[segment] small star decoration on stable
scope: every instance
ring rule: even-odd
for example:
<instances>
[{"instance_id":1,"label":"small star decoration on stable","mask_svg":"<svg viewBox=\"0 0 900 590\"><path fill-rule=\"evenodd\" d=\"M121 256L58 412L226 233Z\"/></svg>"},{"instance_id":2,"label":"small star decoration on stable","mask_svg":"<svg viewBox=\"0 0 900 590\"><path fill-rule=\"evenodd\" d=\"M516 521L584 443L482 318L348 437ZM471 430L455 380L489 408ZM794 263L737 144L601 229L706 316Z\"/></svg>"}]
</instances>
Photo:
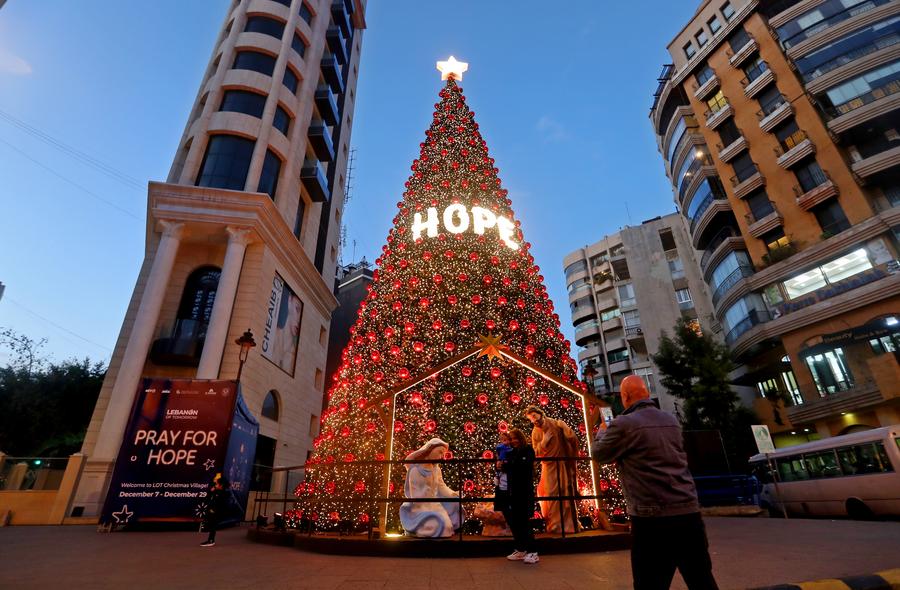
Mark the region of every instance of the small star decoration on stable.
<instances>
[{"instance_id":1,"label":"small star decoration on stable","mask_svg":"<svg viewBox=\"0 0 900 590\"><path fill-rule=\"evenodd\" d=\"M305 480L296 487L297 505L284 516L291 527L305 520L318 530L363 529L376 522L386 531L398 531L397 512L403 495L405 470L381 462L402 459L430 439L438 436L451 446L446 458L481 459L485 462L454 465L445 469L445 482L468 499L493 495L493 461L498 435L514 428L533 429L522 412L532 404L570 425L579 439L579 455L586 459L595 424L587 418L599 413L600 402L579 379L570 344L560 330L561 322L517 219L486 142L458 82L469 66L453 57L436 64L444 84L416 158L370 284L329 389L311 459L306 463ZM600 494L600 504L613 520L626 518L624 501L614 468L577 461L577 491L584 495ZM595 504L586 500L578 502L579 515L589 515ZM388 495L391 503L375 500Z\"/></svg>"},{"instance_id":2,"label":"small star decoration on stable","mask_svg":"<svg viewBox=\"0 0 900 590\"><path fill-rule=\"evenodd\" d=\"M484 335L479 334L479 345L480 349L478 353L477 357L487 356L489 360L497 359L501 361L503 360L502 351L508 350L509 347L500 343L500 336Z\"/></svg>"},{"instance_id":3,"label":"small star decoration on stable","mask_svg":"<svg viewBox=\"0 0 900 590\"><path fill-rule=\"evenodd\" d=\"M129 510L126 503L119 512L113 512L112 515L115 519L117 524L127 524L131 517L133 516L134 512Z\"/></svg>"}]
</instances>

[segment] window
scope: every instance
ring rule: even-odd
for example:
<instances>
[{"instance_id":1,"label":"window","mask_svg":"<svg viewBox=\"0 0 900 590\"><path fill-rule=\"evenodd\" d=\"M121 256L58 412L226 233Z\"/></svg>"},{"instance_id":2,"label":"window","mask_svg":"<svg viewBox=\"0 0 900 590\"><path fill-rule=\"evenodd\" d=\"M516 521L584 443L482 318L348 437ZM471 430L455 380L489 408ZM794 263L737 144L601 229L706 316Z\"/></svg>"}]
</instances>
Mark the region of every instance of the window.
<instances>
[{"instance_id":1,"label":"window","mask_svg":"<svg viewBox=\"0 0 900 590\"><path fill-rule=\"evenodd\" d=\"M717 132L718 132L723 146L727 147L742 137L740 130L737 127L733 119L729 118L718 127Z\"/></svg>"},{"instance_id":2,"label":"window","mask_svg":"<svg viewBox=\"0 0 900 590\"><path fill-rule=\"evenodd\" d=\"M198 186L238 190L244 190L247 175L254 147L254 141L231 135L215 135L210 138L200 169L196 184Z\"/></svg>"},{"instance_id":3,"label":"window","mask_svg":"<svg viewBox=\"0 0 900 590\"><path fill-rule=\"evenodd\" d=\"M299 80L297 76L290 67L286 67L283 79L283 84L292 94L296 94L298 86Z\"/></svg>"},{"instance_id":4,"label":"window","mask_svg":"<svg viewBox=\"0 0 900 590\"><path fill-rule=\"evenodd\" d=\"M262 169L257 191L267 193L274 201L277 188L281 164L281 160L272 150L267 150Z\"/></svg>"},{"instance_id":5,"label":"window","mask_svg":"<svg viewBox=\"0 0 900 590\"><path fill-rule=\"evenodd\" d=\"M900 332L876 338L870 339L869 342L873 352L876 356L887 353L896 353L900 347Z\"/></svg>"},{"instance_id":6,"label":"window","mask_svg":"<svg viewBox=\"0 0 900 590\"><path fill-rule=\"evenodd\" d=\"M888 459L882 442L872 442L859 444L848 447L837 449L837 453L844 475L858 475L893 471L893 467Z\"/></svg>"},{"instance_id":7,"label":"window","mask_svg":"<svg viewBox=\"0 0 900 590\"><path fill-rule=\"evenodd\" d=\"M849 389L853 386L852 376L847 365L842 348L835 348L822 353L809 355L804 358L815 382L818 392L822 397Z\"/></svg>"},{"instance_id":8,"label":"window","mask_svg":"<svg viewBox=\"0 0 900 590\"><path fill-rule=\"evenodd\" d=\"M601 264L609 261L609 257L607 253L604 252L595 256L590 259L591 266L598 266Z\"/></svg>"},{"instance_id":9,"label":"window","mask_svg":"<svg viewBox=\"0 0 900 590\"><path fill-rule=\"evenodd\" d=\"M244 31L247 32L265 34L280 40L284 32L284 23L273 19L262 16L250 16L247 21Z\"/></svg>"},{"instance_id":10,"label":"window","mask_svg":"<svg viewBox=\"0 0 900 590\"><path fill-rule=\"evenodd\" d=\"M301 3L299 10L299 15L307 24L311 24L312 18L313 20L313 15L309 7L305 1Z\"/></svg>"},{"instance_id":11,"label":"window","mask_svg":"<svg viewBox=\"0 0 900 590\"><path fill-rule=\"evenodd\" d=\"M795 169L795 174L803 191L807 192L827 182L827 178L818 164L813 158Z\"/></svg>"},{"instance_id":12,"label":"window","mask_svg":"<svg viewBox=\"0 0 900 590\"><path fill-rule=\"evenodd\" d=\"M726 21L730 21L734 17L735 13L734 9L729 2L725 2L721 7L721 11Z\"/></svg>"},{"instance_id":13,"label":"window","mask_svg":"<svg viewBox=\"0 0 900 590\"><path fill-rule=\"evenodd\" d=\"M590 289L591 283L589 279L584 278L580 278L571 283L567 287L568 293L572 294L580 290Z\"/></svg>"},{"instance_id":14,"label":"window","mask_svg":"<svg viewBox=\"0 0 900 590\"><path fill-rule=\"evenodd\" d=\"M752 39L743 27L738 27L728 38L728 42L732 52L736 53L749 43Z\"/></svg>"},{"instance_id":15,"label":"window","mask_svg":"<svg viewBox=\"0 0 900 590\"><path fill-rule=\"evenodd\" d=\"M805 82L809 82L837 68L874 52L900 43L900 16L894 16L867 26L826 45L819 49L795 60L797 67Z\"/></svg>"},{"instance_id":16,"label":"window","mask_svg":"<svg viewBox=\"0 0 900 590\"><path fill-rule=\"evenodd\" d=\"M286 110L279 106L278 106L274 115L273 122L273 127L280 131L283 135L288 136L289 129L291 121L291 117Z\"/></svg>"},{"instance_id":17,"label":"window","mask_svg":"<svg viewBox=\"0 0 900 590\"><path fill-rule=\"evenodd\" d=\"M683 48L685 56L690 60L697 53L696 49L693 44L689 42Z\"/></svg>"},{"instance_id":18,"label":"window","mask_svg":"<svg viewBox=\"0 0 900 590\"><path fill-rule=\"evenodd\" d=\"M846 217L840 204L835 198L830 200L813 208L812 211L822 229L823 235L825 238L833 236L851 227L850 223Z\"/></svg>"},{"instance_id":19,"label":"window","mask_svg":"<svg viewBox=\"0 0 900 590\"><path fill-rule=\"evenodd\" d=\"M315 415L311 415L309 422L309 436L314 437L318 434L319 426L319 417Z\"/></svg>"},{"instance_id":20,"label":"window","mask_svg":"<svg viewBox=\"0 0 900 590\"><path fill-rule=\"evenodd\" d=\"M821 266L826 278L830 283L834 283L864 271L872 268L866 251L863 247L829 262Z\"/></svg>"},{"instance_id":21,"label":"window","mask_svg":"<svg viewBox=\"0 0 900 590\"><path fill-rule=\"evenodd\" d=\"M669 162L670 168L674 166L673 157L684 139L688 137L686 133L686 127L687 123L685 118L681 116L673 132L671 141L668 147L667 159Z\"/></svg>"},{"instance_id":22,"label":"window","mask_svg":"<svg viewBox=\"0 0 900 590\"><path fill-rule=\"evenodd\" d=\"M261 415L266 418L276 421L279 419L279 406L278 395L275 390L270 390L264 399L261 411Z\"/></svg>"},{"instance_id":23,"label":"window","mask_svg":"<svg viewBox=\"0 0 900 590\"><path fill-rule=\"evenodd\" d=\"M777 86L771 85L757 96L758 103L760 104L761 110L764 116L768 116L785 103L785 99L780 93Z\"/></svg>"},{"instance_id":24,"label":"window","mask_svg":"<svg viewBox=\"0 0 900 590\"><path fill-rule=\"evenodd\" d=\"M820 452L805 454L804 458L811 478L826 478L839 476L843 475L838 465L836 456L834 450L827 450Z\"/></svg>"},{"instance_id":25,"label":"window","mask_svg":"<svg viewBox=\"0 0 900 590\"><path fill-rule=\"evenodd\" d=\"M620 244L612 247L609 252L610 257L617 257L625 255L625 250L624 245Z\"/></svg>"},{"instance_id":26,"label":"window","mask_svg":"<svg viewBox=\"0 0 900 590\"><path fill-rule=\"evenodd\" d=\"M752 268L748 254L744 251L731 251L716 267L712 274L712 285L717 288L730 276L742 267L748 268Z\"/></svg>"},{"instance_id":27,"label":"window","mask_svg":"<svg viewBox=\"0 0 900 590\"><path fill-rule=\"evenodd\" d=\"M707 23L708 27L713 34L716 34L721 28L721 24L717 16L713 16Z\"/></svg>"},{"instance_id":28,"label":"window","mask_svg":"<svg viewBox=\"0 0 900 590\"><path fill-rule=\"evenodd\" d=\"M757 172L757 168L755 164L752 160L749 153L744 152L735 158L734 158L731 163L735 172L735 176L738 182L742 182L748 179Z\"/></svg>"},{"instance_id":29,"label":"window","mask_svg":"<svg viewBox=\"0 0 900 590\"><path fill-rule=\"evenodd\" d=\"M621 316L621 312L619 308L615 308L601 313L601 321L605 322L615 318Z\"/></svg>"},{"instance_id":30,"label":"window","mask_svg":"<svg viewBox=\"0 0 900 590\"><path fill-rule=\"evenodd\" d=\"M752 82L758 78L769 69L767 63L760 57L758 56L743 68L746 75L748 82Z\"/></svg>"},{"instance_id":31,"label":"window","mask_svg":"<svg viewBox=\"0 0 900 590\"><path fill-rule=\"evenodd\" d=\"M177 346L187 348L191 342L199 344L205 337L214 304L221 272L218 267L204 266L193 271L187 278L177 312L175 324L172 337ZM199 349L194 354L199 355Z\"/></svg>"},{"instance_id":32,"label":"window","mask_svg":"<svg viewBox=\"0 0 900 590\"><path fill-rule=\"evenodd\" d=\"M299 240L301 239L303 222L305 210L305 202L301 197L298 202L298 206L293 232L296 238Z\"/></svg>"},{"instance_id":33,"label":"window","mask_svg":"<svg viewBox=\"0 0 900 590\"><path fill-rule=\"evenodd\" d=\"M270 76L272 75L275 65L275 58L269 55L253 51L239 51L235 58L233 69L242 69L254 71Z\"/></svg>"},{"instance_id":34,"label":"window","mask_svg":"<svg viewBox=\"0 0 900 590\"><path fill-rule=\"evenodd\" d=\"M568 265L565 269L565 275L567 279L572 275L579 272L583 272L587 271L587 266L584 260L580 260Z\"/></svg>"},{"instance_id":35,"label":"window","mask_svg":"<svg viewBox=\"0 0 900 590\"><path fill-rule=\"evenodd\" d=\"M653 378L653 373L651 368L639 368L634 370L634 374L640 376L644 380L649 392L652 394L656 394L655 388L655 384Z\"/></svg>"},{"instance_id":36,"label":"window","mask_svg":"<svg viewBox=\"0 0 900 590\"><path fill-rule=\"evenodd\" d=\"M774 130L774 134L785 151L790 150L806 138L805 134L801 132L797 125L795 120L792 118Z\"/></svg>"},{"instance_id":37,"label":"window","mask_svg":"<svg viewBox=\"0 0 900 590\"><path fill-rule=\"evenodd\" d=\"M827 91L826 93L828 100L835 109L835 114L844 114L880 98L900 91L900 60L897 60L846 82Z\"/></svg>"},{"instance_id":38,"label":"window","mask_svg":"<svg viewBox=\"0 0 900 590\"><path fill-rule=\"evenodd\" d=\"M702 86L704 84L715 76L715 72L707 63L702 66L697 72L695 76L698 86Z\"/></svg>"},{"instance_id":39,"label":"window","mask_svg":"<svg viewBox=\"0 0 900 590\"><path fill-rule=\"evenodd\" d=\"M577 310L588 308L591 309L593 308L593 299L589 294L589 296L578 299L571 303L570 304L570 309L573 313Z\"/></svg>"},{"instance_id":40,"label":"window","mask_svg":"<svg viewBox=\"0 0 900 590\"><path fill-rule=\"evenodd\" d=\"M629 352L627 348L607 352L607 359L609 363L614 363L629 359Z\"/></svg>"},{"instance_id":41,"label":"window","mask_svg":"<svg viewBox=\"0 0 900 590\"><path fill-rule=\"evenodd\" d=\"M711 177L703 180L691 199L687 211L687 217L693 221L706 210L713 200L722 200L726 198L725 193L720 180L716 177Z\"/></svg>"},{"instance_id":42,"label":"window","mask_svg":"<svg viewBox=\"0 0 900 590\"><path fill-rule=\"evenodd\" d=\"M824 275L820 268L816 267L783 282L787 296L792 299L799 297L807 293L823 287L827 284L825 280Z\"/></svg>"},{"instance_id":43,"label":"window","mask_svg":"<svg viewBox=\"0 0 900 590\"><path fill-rule=\"evenodd\" d=\"M715 113L723 108L728 105L728 100L724 96L723 92L720 88L713 96L706 101L707 104L711 113Z\"/></svg>"},{"instance_id":44,"label":"window","mask_svg":"<svg viewBox=\"0 0 900 590\"><path fill-rule=\"evenodd\" d=\"M777 228L763 235L761 238L770 252L776 249L786 247L790 245L790 240L786 237L782 228Z\"/></svg>"},{"instance_id":45,"label":"window","mask_svg":"<svg viewBox=\"0 0 900 590\"><path fill-rule=\"evenodd\" d=\"M266 102L266 96L252 92L240 90L226 90L223 95L220 111L227 111L243 113L261 119Z\"/></svg>"},{"instance_id":46,"label":"window","mask_svg":"<svg viewBox=\"0 0 900 590\"><path fill-rule=\"evenodd\" d=\"M300 57L304 57L307 46L305 42L300 36L299 34L295 33L292 40L292 48Z\"/></svg>"},{"instance_id":47,"label":"window","mask_svg":"<svg viewBox=\"0 0 900 590\"><path fill-rule=\"evenodd\" d=\"M695 36L698 46L702 48L704 46L708 43L709 39L705 30L700 30Z\"/></svg>"},{"instance_id":48,"label":"window","mask_svg":"<svg viewBox=\"0 0 900 590\"><path fill-rule=\"evenodd\" d=\"M788 370L781 373L782 380L788 393L789 399L792 405L803 405L803 400L802 395L796 381L794 374L792 370Z\"/></svg>"},{"instance_id":49,"label":"window","mask_svg":"<svg viewBox=\"0 0 900 590\"><path fill-rule=\"evenodd\" d=\"M681 258L677 258L668 261L669 269L673 280L677 279L684 278L685 275L683 263Z\"/></svg>"},{"instance_id":50,"label":"window","mask_svg":"<svg viewBox=\"0 0 900 590\"><path fill-rule=\"evenodd\" d=\"M676 299L679 304L687 304L692 303L691 295L690 294L689 289L677 289L675 293L676 295Z\"/></svg>"},{"instance_id":51,"label":"window","mask_svg":"<svg viewBox=\"0 0 900 590\"><path fill-rule=\"evenodd\" d=\"M677 248L671 229L664 229L659 232L659 234L661 245L664 251L669 251L676 250Z\"/></svg>"},{"instance_id":52,"label":"window","mask_svg":"<svg viewBox=\"0 0 900 590\"><path fill-rule=\"evenodd\" d=\"M750 208L750 212L754 220L758 221L764 218L774 212L774 207L767 194L763 189L759 189L751 193L745 200Z\"/></svg>"},{"instance_id":53,"label":"window","mask_svg":"<svg viewBox=\"0 0 900 590\"><path fill-rule=\"evenodd\" d=\"M620 301L620 305L624 307L636 305L636 301L633 286L630 282L623 285L618 286L618 292Z\"/></svg>"},{"instance_id":54,"label":"window","mask_svg":"<svg viewBox=\"0 0 900 590\"><path fill-rule=\"evenodd\" d=\"M640 315L639 310L631 310L623 312L622 316L626 327L640 326Z\"/></svg>"},{"instance_id":55,"label":"window","mask_svg":"<svg viewBox=\"0 0 900 590\"><path fill-rule=\"evenodd\" d=\"M291 0L272 0L274 1L285 6L289 8L291 4Z\"/></svg>"}]
</instances>

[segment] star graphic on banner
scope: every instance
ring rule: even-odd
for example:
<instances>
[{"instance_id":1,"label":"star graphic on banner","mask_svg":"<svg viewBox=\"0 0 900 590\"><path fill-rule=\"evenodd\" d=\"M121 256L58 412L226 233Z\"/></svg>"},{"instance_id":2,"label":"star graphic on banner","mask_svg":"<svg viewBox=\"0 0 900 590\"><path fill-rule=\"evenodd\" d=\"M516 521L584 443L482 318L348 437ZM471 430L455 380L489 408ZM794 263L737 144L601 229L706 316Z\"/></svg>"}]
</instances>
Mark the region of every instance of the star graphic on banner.
<instances>
[{"instance_id":1,"label":"star graphic on banner","mask_svg":"<svg viewBox=\"0 0 900 590\"><path fill-rule=\"evenodd\" d=\"M132 516L135 512L129 511L126 503L119 512L113 512L112 515L115 519L117 524L127 524Z\"/></svg>"},{"instance_id":2,"label":"star graphic on banner","mask_svg":"<svg viewBox=\"0 0 900 590\"><path fill-rule=\"evenodd\" d=\"M468 68L468 63L457 61L454 56L450 56L448 60L444 61L438 61L436 65L437 69L441 72L441 80L446 80L449 78L453 78L454 80L461 81L464 73Z\"/></svg>"},{"instance_id":3,"label":"star graphic on banner","mask_svg":"<svg viewBox=\"0 0 900 590\"><path fill-rule=\"evenodd\" d=\"M215 467L215 463L213 459L207 459L204 464L205 470L208 471L214 468Z\"/></svg>"},{"instance_id":4,"label":"star graphic on banner","mask_svg":"<svg viewBox=\"0 0 900 590\"><path fill-rule=\"evenodd\" d=\"M479 342L476 346L481 347L477 357L487 356L490 360L496 358L500 360L504 359L501 352L507 350L508 346L501 344L499 336L485 335L479 334Z\"/></svg>"}]
</instances>

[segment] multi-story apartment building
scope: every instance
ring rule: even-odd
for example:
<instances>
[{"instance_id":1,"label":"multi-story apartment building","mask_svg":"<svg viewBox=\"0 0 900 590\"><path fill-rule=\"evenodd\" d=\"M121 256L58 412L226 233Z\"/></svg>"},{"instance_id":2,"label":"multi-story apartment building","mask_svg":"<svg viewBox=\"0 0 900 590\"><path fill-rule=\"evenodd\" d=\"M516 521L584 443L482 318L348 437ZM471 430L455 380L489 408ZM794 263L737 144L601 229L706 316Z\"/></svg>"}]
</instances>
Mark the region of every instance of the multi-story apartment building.
<instances>
[{"instance_id":1,"label":"multi-story apartment building","mask_svg":"<svg viewBox=\"0 0 900 590\"><path fill-rule=\"evenodd\" d=\"M638 226L630 226L569 254L563 260L579 362L586 377L593 374L592 387L596 394L603 395L618 391L621 380L627 375L636 374L644 378L653 397L659 400L660 407L672 412L678 412L677 400L660 385L658 372L650 356L658 351L662 331L672 334L672 328L681 316L694 321L700 330L711 327L713 311L706 285L695 260L686 225L681 215L675 213L649 220Z\"/></svg>"},{"instance_id":2,"label":"multi-story apartment building","mask_svg":"<svg viewBox=\"0 0 900 590\"><path fill-rule=\"evenodd\" d=\"M361 261L338 266L335 281L334 293L339 305L332 314L329 335L326 368L326 390L332 384L334 375L342 361L342 354L350 340L351 334L350 330L358 318L359 307L368 294L368 289L374 279L374 271L364 257ZM323 409L327 406L327 398L323 395L322 404Z\"/></svg>"},{"instance_id":3,"label":"multi-story apartment building","mask_svg":"<svg viewBox=\"0 0 900 590\"><path fill-rule=\"evenodd\" d=\"M702 2L694 16L668 46L673 63L663 68L650 116L678 208L685 217L725 340L743 369L734 382L755 387L761 396L757 408L775 431L831 435L900 421L900 372L897 361L900 279L897 263L900 218L900 2L894 0L711 0Z\"/></svg>"},{"instance_id":4,"label":"multi-story apartment building","mask_svg":"<svg viewBox=\"0 0 900 590\"><path fill-rule=\"evenodd\" d=\"M166 182L149 183L146 255L82 449L88 460L73 504L76 514L98 514L141 377L235 379L239 366L237 338L250 327L259 345L247 359L240 378L247 407L261 420L256 463L297 464L305 462L320 420L330 316L337 303L332 292L364 18L365 0L234 0L227 5L227 13Z\"/></svg>"}]
</instances>

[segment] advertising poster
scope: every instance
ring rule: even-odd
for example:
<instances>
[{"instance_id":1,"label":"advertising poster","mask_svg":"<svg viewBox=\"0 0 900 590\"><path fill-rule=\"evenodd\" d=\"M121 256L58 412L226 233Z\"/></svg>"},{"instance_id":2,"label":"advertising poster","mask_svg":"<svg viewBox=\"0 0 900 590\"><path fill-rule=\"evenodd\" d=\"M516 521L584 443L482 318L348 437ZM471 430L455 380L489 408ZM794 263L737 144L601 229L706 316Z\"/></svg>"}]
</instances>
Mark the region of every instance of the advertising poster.
<instances>
[{"instance_id":1,"label":"advertising poster","mask_svg":"<svg viewBox=\"0 0 900 590\"><path fill-rule=\"evenodd\" d=\"M211 482L217 473L222 473L233 483L235 517L239 518L245 507L259 424L246 408L235 381L162 379L143 379L139 388L114 469L100 522L121 526L129 526L144 523L182 523L198 521L197 509L206 499Z\"/></svg>"},{"instance_id":2,"label":"advertising poster","mask_svg":"<svg viewBox=\"0 0 900 590\"><path fill-rule=\"evenodd\" d=\"M271 293L267 305L266 325L263 336L261 348L262 356L272 362L293 377L299 338L303 308L303 303L277 273L274 277Z\"/></svg>"}]
</instances>

